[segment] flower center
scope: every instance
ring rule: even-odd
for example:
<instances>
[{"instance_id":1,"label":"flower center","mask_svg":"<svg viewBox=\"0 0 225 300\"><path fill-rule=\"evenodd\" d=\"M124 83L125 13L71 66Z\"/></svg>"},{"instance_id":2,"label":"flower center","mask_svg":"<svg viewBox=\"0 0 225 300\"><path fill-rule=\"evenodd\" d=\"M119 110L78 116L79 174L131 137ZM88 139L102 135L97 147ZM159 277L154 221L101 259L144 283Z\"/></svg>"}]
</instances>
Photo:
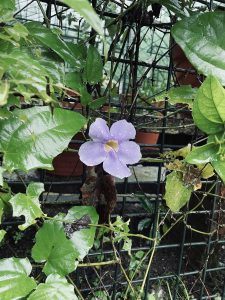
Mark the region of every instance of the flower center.
<instances>
[{"instance_id":1,"label":"flower center","mask_svg":"<svg viewBox=\"0 0 225 300\"><path fill-rule=\"evenodd\" d=\"M112 150L116 151L117 152L119 148L118 143L116 140L109 140L104 146L105 151L108 152Z\"/></svg>"}]
</instances>

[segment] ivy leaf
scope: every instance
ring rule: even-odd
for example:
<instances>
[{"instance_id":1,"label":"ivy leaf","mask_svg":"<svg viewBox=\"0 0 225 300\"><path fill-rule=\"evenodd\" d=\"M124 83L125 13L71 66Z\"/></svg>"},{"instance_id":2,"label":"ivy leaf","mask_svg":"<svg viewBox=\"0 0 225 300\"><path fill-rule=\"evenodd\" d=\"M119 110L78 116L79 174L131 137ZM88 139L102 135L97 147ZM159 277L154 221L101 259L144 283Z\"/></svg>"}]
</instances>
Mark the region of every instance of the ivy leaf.
<instances>
[{"instance_id":1,"label":"ivy leaf","mask_svg":"<svg viewBox=\"0 0 225 300\"><path fill-rule=\"evenodd\" d=\"M103 28L101 19L98 16L88 1L89 0L75 0L77 1L71 0L62 0L65 4L69 6L79 13L89 24L89 25L93 27L98 34L103 37L104 37L104 30Z\"/></svg>"},{"instance_id":2,"label":"ivy leaf","mask_svg":"<svg viewBox=\"0 0 225 300\"><path fill-rule=\"evenodd\" d=\"M76 267L75 260L77 256L74 250L73 245L71 241L67 239L63 228L62 223L53 220L49 221L45 221L43 225L38 231L35 238L36 242L32 250L32 258L37 262L45 262L44 266L43 271L46 275L57 273L62 276L66 275L74 271Z\"/></svg>"},{"instance_id":3,"label":"ivy leaf","mask_svg":"<svg viewBox=\"0 0 225 300\"><path fill-rule=\"evenodd\" d=\"M170 211L176 212L180 210L189 200L192 192L193 191L193 187L185 185L182 179L182 174L183 173L174 171L165 177L167 178L166 182L166 188L165 186L166 191L164 197L166 201L167 206L172 210Z\"/></svg>"},{"instance_id":4,"label":"ivy leaf","mask_svg":"<svg viewBox=\"0 0 225 300\"><path fill-rule=\"evenodd\" d=\"M84 70L84 81L86 81L90 84L95 84L99 82L102 78L103 65L101 56L100 55L98 51L94 46L90 45L87 53L87 57L86 64Z\"/></svg>"},{"instance_id":5,"label":"ivy leaf","mask_svg":"<svg viewBox=\"0 0 225 300\"><path fill-rule=\"evenodd\" d=\"M30 273L31 273L32 267L28 259L27 258L23 259L17 258L11 257L13 258L1 259L0 262L0 299L5 300L9 299L14 300L20 299L27 296L36 286L35 280L31 277L29 277Z\"/></svg>"},{"instance_id":6,"label":"ivy leaf","mask_svg":"<svg viewBox=\"0 0 225 300\"><path fill-rule=\"evenodd\" d=\"M0 230L0 244L3 239L6 233L6 231L4 230Z\"/></svg>"},{"instance_id":7,"label":"ivy leaf","mask_svg":"<svg viewBox=\"0 0 225 300\"><path fill-rule=\"evenodd\" d=\"M206 75L213 75L218 78L223 85L225 85L225 64L224 60L225 54L225 41L221 33L225 31L225 14L222 12L216 11L214 12L208 12L200 14L196 14L188 18L185 18L179 22L174 25L172 29L172 34L175 40L180 46L189 60L200 73Z\"/></svg>"},{"instance_id":8,"label":"ivy leaf","mask_svg":"<svg viewBox=\"0 0 225 300\"><path fill-rule=\"evenodd\" d=\"M28 300L38 300L42 299L49 300L55 299L53 300L78 300L78 299L74 292L74 288L73 285L69 284L65 278L60 276L57 274L52 274L47 277L47 278L45 283L43 283L39 284L34 292L29 296Z\"/></svg>"},{"instance_id":9,"label":"ivy leaf","mask_svg":"<svg viewBox=\"0 0 225 300\"><path fill-rule=\"evenodd\" d=\"M73 244L74 249L76 253L76 259L81 260L88 254L88 252L92 247L94 243L95 234L96 232L96 227L92 226L88 228L83 228L79 230L74 232L71 236L71 240ZM74 222L87 216L89 219L88 225L89 223L94 224L98 224L98 215L95 208L91 206L76 206L71 208L65 218L65 222L67 220L74 220Z\"/></svg>"},{"instance_id":10,"label":"ivy leaf","mask_svg":"<svg viewBox=\"0 0 225 300\"><path fill-rule=\"evenodd\" d=\"M44 190L44 186L43 183L30 183L26 191L27 194L17 193L14 197L13 196L9 202L10 202L13 208L13 216L18 217L22 215L26 216L25 217L25 223L17 227L21 230L25 230L28 227L36 223L36 219L42 217L44 214L40 208L40 204L38 199L40 195Z\"/></svg>"},{"instance_id":11,"label":"ivy leaf","mask_svg":"<svg viewBox=\"0 0 225 300\"><path fill-rule=\"evenodd\" d=\"M42 168L50 170L53 170L52 160L66 148L71 139L80 129L85 123L85 118L78 113L55 107L53 115L49 107L34 107L23 110L17 110L12 117L0 122L0 132L1 136L0 145L0 151L4 153L3 163L6 169L11 170L19 169L25 171L37 168Z\"/></svg>"},{"instance_id":12,"label":"ivy leaf","mask_svg":"<svg viewBox=\"0 0 225 300\"><path fill-rule=\"evenodd\" d=\"M211 162L217 160L218 160L219 145L218 145L214 143L208 143L208 144L198 147L196 147L187 155L185 159L188 163L195 164L199 164Z\"/></svg>"}]
</instances>

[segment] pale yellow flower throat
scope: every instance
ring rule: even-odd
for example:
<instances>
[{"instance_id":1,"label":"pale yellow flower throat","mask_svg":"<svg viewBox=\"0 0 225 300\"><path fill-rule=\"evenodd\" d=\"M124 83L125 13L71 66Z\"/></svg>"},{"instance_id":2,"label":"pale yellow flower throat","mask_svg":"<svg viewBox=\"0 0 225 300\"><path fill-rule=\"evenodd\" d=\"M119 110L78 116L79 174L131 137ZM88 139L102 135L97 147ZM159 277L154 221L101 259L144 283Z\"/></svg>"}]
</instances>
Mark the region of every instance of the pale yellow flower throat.
<instances>
[{"instance_id":1,"label":"pale yellow flower throat","mask_svg":"<svg viewBox=\"0 0 225 300\"><path fill-rule=\"evenodd\" d=\"M112 150L116 151L117 152L119 148L118 142L115 140L109 140L104 146L105 151L108 152Z\"/></svg>"}]
</instances>

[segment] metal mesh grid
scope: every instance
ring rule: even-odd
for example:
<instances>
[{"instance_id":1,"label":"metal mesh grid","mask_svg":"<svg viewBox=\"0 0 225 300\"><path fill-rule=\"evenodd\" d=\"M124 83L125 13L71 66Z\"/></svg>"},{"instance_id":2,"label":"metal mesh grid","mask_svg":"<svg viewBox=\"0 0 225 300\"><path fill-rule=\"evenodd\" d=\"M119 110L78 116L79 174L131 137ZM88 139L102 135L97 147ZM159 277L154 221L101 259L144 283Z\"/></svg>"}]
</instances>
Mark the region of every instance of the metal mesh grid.
<instances>
[{"instance_id":1,"label":"metal mesh grid","mask_svg":"<svg viewBox=\"0 0 225 300\"><path fill-rule=\"evenodd\" d=\"M222 197L218 179L204 182L201 191L195 193L189 205L181 212L174 214L168 213L163 203L162 196L164 189L165 169L162 163L144 163L133 168L133 176L127 180L117 182L118 199L117 206L112 215L113 220L118 213L126 219L131 219L131 228L134 233L138 232L136 224L145 218L149 219L149 226L143 230L146 234L153 238L158 234L164 235L163 231L159 234L157 224L161 222L168 222L167 226L177 223L156 248L156 252L148 276L144 299L148 300L147 293L152 289L161 289L171 293L171 297L164 295L162 299L185 299L184 286L193 295L193 299L215 299L217 293L225 300L225 275L224 254L225 242L224 235L217 234L212 236L197 233L191 229L198 225L197 231L210 232L218 228L221 216L224 212L224 207L221 203ZM178 71L188 74L194 71L174 67L172 60L172 51L174 43L170 35L171 22L167 11L163 11L164 16L155 21L151 27L141 27L139 23L131 24L122 43L117 35L114 38L114 44L119 46L110 49L109 62L106 66L106 73L117 84L122 95L128 95L132 99L145 92L147 86L149 92L148 96L140 101L130 102L127 98L124 104L121 94L119 99L112 95L108 98L111 106L115 108L116 113L111 115L112 120L122 116L130 120L140 128L146 128L159 133L160 137L157 144L141 144L143 156L157 157L167 150L180 148L190 142L194 143L202 138L202 134L192 126L192 120L188 117L179 117L174 107L169 107L167 103L159 109L150 104L146 105L151 97L169 88L177 83L176 75ZM86 297L96 290L107 290L113 299L117 299L117 293L127 285L126 281L118 265L103 268L99 270L92 268L78 268L74 277L78 286ZM62 178L40 171L40 179L34 174L34 180L40 180L44 182L47 193L42 197L43 205L47 207L74 205L81 203L79 197L82 179L70 176ZM41 1L42 8L47 13L52 25L61 27L65 36L76 41L82 40L87 35L82 33L82 26L77 15L74 27L69 24L68 15L72 12L61 5L59 1ZM18 12L17 17L26 20L32 20L43 21L43 15L37 1L19 0L18 5ZM113 250L107 245L103 244L98 250L92 250L86 260L92 262L102 258L106 260L113 257ZM152 242L134 239L132 253L140 251L150 252L153 246ZM102 15L112 13L120 13L120 5L116 5L116 10L112 12L109 5L100 12L100 8L104 7L93 1L97 9ZM24 191L23 183L18 179L8 179L13 191ZM118 249L119 257L125 262L125 268L129 268L127 255L119 244ZM142 270L133 284L139 285L143 281L144 271ZM103 116L104 112L89 112L93 116ZM59 20L55 13L63 12L64 17ZM213 2L199 1L203 5L211 6ZM145 210L144 202L148 204L149 210ZM189 112L182 110L183 116ZM157 118L159 111L163 117ZM9 221L5 225L16 224ZM118 117L118 111L123 112ZM30 181L30 176L24 179ZM210 191L206 197L205 191ZM200 203L195 209L196 202ZM97 275L98 281L94 280Z\"/></svg>"}]
</instances>

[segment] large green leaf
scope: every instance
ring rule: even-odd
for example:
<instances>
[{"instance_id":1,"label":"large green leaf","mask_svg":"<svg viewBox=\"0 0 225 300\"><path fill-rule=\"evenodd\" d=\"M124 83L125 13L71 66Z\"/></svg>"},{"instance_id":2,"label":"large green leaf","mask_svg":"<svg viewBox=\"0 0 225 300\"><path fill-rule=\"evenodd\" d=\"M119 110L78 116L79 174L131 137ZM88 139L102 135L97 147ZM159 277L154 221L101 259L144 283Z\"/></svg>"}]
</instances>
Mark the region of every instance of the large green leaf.
<instances>
[{"instance_id":1,"label":"large green leaf","mask_svg":"<svg viewBox=\"0 0 225 300\"><path fill-rule=\"evenodd\" d=\"M52 220L53 221L46 221L36 234L36 242L32 250L32 258L37 262L45 262L45 265L43 269L44 273L47 275L54 273L57 273L63 276L68 274L75 270L76 266L75 262L76 256L77 256L75 252L71 241L67 239L61 222L56 221Z\"/></svg>"},{"instance_id":2,"label":"large green leaf","mask_svg":"<svg viewBox=\"0 0 225 300\"><path fill-rule=\"evenodd\" d=\"M225 114L225 93L224 89L215 77L209 76L203 83L199 89L194 103L193 110L193 116L195 123L200 129L208 134L214 134L224 130Z\"/></svg>"},{"instance_id":3,"label":"large green leaf","mask_svg":"<svg viewBox=\"0 0 225 300\"><path fill-rule=\"evenodd\" d=\"M220 12L208 12L201 14L196 14L189 18L185 18L181 21L174 25L172 29L172 34L175 40L181 47L185 53L186 56L199 72L205 75L213 75L218 78L223 85L225 85L225 40L222 33L225 31L225 16L224 12Z\"/></svg>"},{"instance_id":4,"label":"large green leaf","mask_svg":"<svg viewBox=\"0 0 225 300\"><path fill-rule=\"evenodd\" d=\"M10 202L13 208L13 216L20 217L21 215L25 216L25 223L21 225L18 226L20 230L24 230L31 225L36 223L36 219L42 217L44 214L41 209L40 207L39 198L40 194L44 191L44 184L42 183L30 183L28 187L27 188L26 194L18 193L13 197L11 198Z\"/></svg>"},{"instance_id":5,"label":"large green leaf","mask_svg":"<svg viewBox=\"0 0 225 300\"><path fill-rule=\"evenodd\" d=\"M208 143L208 144L198 147L196 147L189 153L185 159L188 163L195 164L199 164L206 163L218 160L219 147L220 146L214 143Z\"/></svg>"},{"instance_id":6,"label":"large green leaf","mask_svg":"<svg viewBox=\"0 0 225 300\"><path fill-rule=\"evenodd\" d=\"M52 160L66 148L71 139L80 129L85 123L85 118L78 113L58 108L54 109L53 115L49 107L34 107L23 110L17 110L14 116L5 120L0 120L0 132L1 136L0 145L0 151L4 153L4 157L3 162L6 169L11 170L18 169L26 171L36 168L42 168L52 170Z\"/></svg>"},{"instance_id":7,"label":"large green leaf","mask_svg":"<svg viewBox=\"0 0 225 300\"><path fill-rule=\"evenodd\" d=\"M47 300L78 300L74 292L74 288L73 285L69 284L65 278L60 276L57 274L52 274L47 277L47 278L45 283L43 283L39 284L34 292L29 296L28 300L38 300L42 299Z\"/></svg>"},{"instance_id":8,"label":"large green leaf","mask_svg":"<svg viewBox=\"0 0 225 300\"><path fill-rule=\"evenodd\" d=\"M32 268L31 264L27 258L23 259L15 258L9 258L0 260L0 300L18 300L26 296L36 287L36 283L34 279L29 276L31 272Z\"/></svg>"},{"instance_id":9,"label":"large green leaf","mask_svg":"<svg viewBox=\"0 0 225 300\"><path fill-rule=\"evenodd\" d=\"M96 229L93 225L90 227L81 229L72 233L71 238L75 252L76 252L76 257L78 260L82 260L87 254L90 249L92 248L94 241ZM89 223L93 224L97 224L98 222L98 215L94 207L90 206L76 206L71 208L65 218L65 220L74 220L74 222L87 216L88 220L89 220L88 225Z\"/></svg>"},{"instance_id":10,"label":"large green leaf","mask_svg":"<svg viewBox=\"0 0 225 300\"><path fill-rule=\"evenodd\" d=\"M51 49L56 53L66 62L75 67L80 65L79 60L77 60L70 49L64 41L56 34L50 29L45 27L39 22L28 22L27 24L26 22L26 27L33 38L38 41L45 46L46 46Z\"/></svg>"},{"instance_id":11,"label":"large green leaf","mask_svg":"<svg viewBox=\"0 0 225 300\"><path fill-rule=\"evenodd\" d=\"M90 46L87 53L87 57L86 64L84 70L84 81L86 81L91 84L95 84L99 82L102 78L103 65L101 57L98 51L94 46L90 45Z\"/></svg>"},{"instance_id":12,"label":"large green leaf","mask_svg":"<svg viewBox=\"0 0 225 300\"><path fill-rule=\"evenodd\" d=\"M174 212L179 211L189 200L191 196L192 190L193 192L193 187L185 185L185 184L182 179L182 173L180 172L173 171L173 172L168 175L167 174L166 187L166 191L164 197L166 201L167 206Z\"/></svg>"},{"instance_id":13,"label":"large green leaf","mask_svg":"<svg viewBox=\"0 0 225 300\"><path fill-rule=\"evenodd\" d=\"M99 35L104 36L104 30L102 24L102 22L90 4L88 0L62 0L62 2L63 2L72 8L80 14L95 30Z\"/></svg>"}]
</instances>

